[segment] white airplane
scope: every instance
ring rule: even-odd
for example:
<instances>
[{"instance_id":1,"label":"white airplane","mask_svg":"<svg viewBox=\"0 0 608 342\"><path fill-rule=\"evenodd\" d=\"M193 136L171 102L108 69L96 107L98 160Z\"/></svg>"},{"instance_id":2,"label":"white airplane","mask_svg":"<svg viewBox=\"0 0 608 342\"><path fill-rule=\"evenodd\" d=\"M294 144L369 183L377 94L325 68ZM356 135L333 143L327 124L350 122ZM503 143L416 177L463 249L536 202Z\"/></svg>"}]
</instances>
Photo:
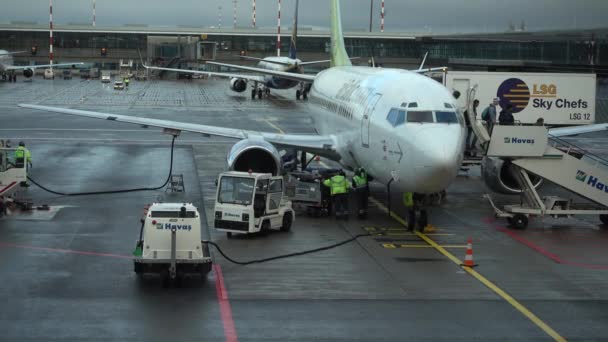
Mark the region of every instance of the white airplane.
<instances>
[{"instance_id":1,"label":"white airplane","mask_svg":"<svg viewBox=\"0 0 608 342\"><path fill-rule=\"evenodd\" d=\"M283 134L187 123L81 110L22 104L21 107L134 124L144 127L158 127L168 130L200 133L206 136L219 136L239 139L227 154L227 166L229 170L261 172L279 174L282 170L280 149L293 149L322 156L338 162L349 170L362 167L379 182L391 185L393 190L423 193L437 193L447 188L455 179L463 157L466 132L462 113L457 110L457 104L448 88L419 72L435 69L418 69L413 72L397 69L352 66L345 49L341 26L339 0L331 0L331 67L315 75L308 75L254 68L250 71L312 84L309 105L317 134ZM592 125L568 129L564 135L578 134L606 129L607 125Z\"/></svg>"},{"instance_id":2,"label":"white airplane","mask_svg":"<svg viewBox=\"0 0 608 342\"><path fill-rule=\"evenodd\" d=\"M4 50L0 50L0 74L5 75L9 75L10 78L16 82L16 76L15 71L22 71L24 77L28 78L32 77L34 73L34 69L41 68L50 68L51 64L43 65L13 66L13 55L16 54L22 53L25 51L11 52ZM52 67L64 67L66 66L75 67L75 65L81 65L84 63L61 63L59 64L53 64Z\"/></svg>"},{"instance_id":3,"label":"white airplane","mask_svg":"<svg viewBox=\"0 0 608 342\"><path fill-rule=\"evenodd\" d=\"M264 94L268 95L271 89L290 89L297 86L296 97L299 101L300 98L307 99L309 90L309 84L291 79L270 75L258 75L210 72L204 72L205 75L230 78L230 89L236 92L244 92L247 88L248 82L253 82L251 93L252 100L257 96L261 100ZM297 58L297 49L296 45L298 21L298 12L299 0L296 0L296 5L293 28L290 44L288 56L280 56L280 50L277 51L277 56L272 56L263 58L259 58L246 56L240 56L240 58L258 62L257 69L303 74L303 66L330 62L330 60L324 60L304 62ZM169 71L183 73L189 73L200 74L200 72L184 69L168 68L147 66L143 65L148 69ZM236 69L242 69L241 65L226 64L211 62L206 63Z\"/></svg>"}]
</instances>

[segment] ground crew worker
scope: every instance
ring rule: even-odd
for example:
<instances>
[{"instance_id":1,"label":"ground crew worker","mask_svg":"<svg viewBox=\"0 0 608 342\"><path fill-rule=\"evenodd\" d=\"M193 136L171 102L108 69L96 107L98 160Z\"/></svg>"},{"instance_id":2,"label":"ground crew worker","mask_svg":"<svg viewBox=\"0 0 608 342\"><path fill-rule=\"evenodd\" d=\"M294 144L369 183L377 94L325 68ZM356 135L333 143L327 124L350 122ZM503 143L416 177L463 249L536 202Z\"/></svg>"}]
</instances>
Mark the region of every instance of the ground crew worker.
<instances>
[{"instance_id":1,"label":"ground crew worker","mask_svg":"<svg viewBox=\"0 0 608 342\"><path fill-rule=\"evenodd\" d=\"M408 230L412 231L416 231L416 223L417 213L420 212L418 222L421 231L427 225L428 221L426 209L424 207L424 202L426 195L417 193L408 192L404 192L403 197L403 203L407 210L408 224Z\"/></svg>"},{"instance_id":2,"label":"ground crew worker","mask_svg":"<svg viewBox=\"0 0 608 342\"><path fill-rule=\"evenodd\" d=\"M24 167L24 166L27 161L28 166L32 167L31 155L30 151L26 148L24 142L20 141L18 147L15 151L14 155L15 159L15 167L20 168Z\"/></svg>"},{"instance_id":3,"label":"ground crew worker","mask_svg":"<svg viewBox=\"0 0 608 342\"><path fill-rule=\"evenodd\" d=\"M127 89L129 86L130 79L129 78L125 78L124 82Z\"/></svg>"},{"instance_id":4,"label":"ground crew worker","mask_svg":"<svg viewBox=\"0 0 608 342\"><path fill-rule=\"evenodd\" d=\"M348 192L350 185L346 179L345 174L342 170L340 173L324 181L322 185L329 187L336 219L343 217L344 219L348 219Z\"/></svg>"},{"instance_id":5,"label":"ground crew worker","mask_svg":"<svg viewBox=\"0 0 608 342\"><path fill-rule=\"evenodd\" d=\"M357 207L358 213L358 217L362 219L366 218L367 214L368 204L369 191L368 176L364 168L359 168L355 173L352 180L352 185L355 190Z\"/></svg>"}]
</instances>

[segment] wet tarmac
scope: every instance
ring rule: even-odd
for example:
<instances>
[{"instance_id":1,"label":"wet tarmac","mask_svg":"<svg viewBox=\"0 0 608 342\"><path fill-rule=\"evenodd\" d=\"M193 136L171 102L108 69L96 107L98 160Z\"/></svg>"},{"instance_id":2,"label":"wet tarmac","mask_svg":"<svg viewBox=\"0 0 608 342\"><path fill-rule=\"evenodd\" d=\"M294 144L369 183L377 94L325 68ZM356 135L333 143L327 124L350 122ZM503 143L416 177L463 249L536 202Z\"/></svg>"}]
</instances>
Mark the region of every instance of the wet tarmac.
<instances>
[{"instance_id":1,"label":"wet tarmac","mask_svg":"<svg viewBox=\"0 0 608 342\"><path fill-rule=\"evenodd\" d=\"M226 153L235 140L184 133L176 141L174 173L184 174L186 193L174 194L163 190L99 196L69 197L49 194L32 185L20 195L58 209L56 213L34 221L20 216L0 220L0 275L4 281L0 291L0 341L83 340L326 341L485 340L608 340L608 229L601 226L597 217L532 220L527 230L510 230L504 221L494 219L492 208L482 196L487 190L476 169L463 173L448 190L447 203L430 211L435 233L416 234L406 231L399 220L405 216L397 193L390 198L394 217L386 214L387 196L383 185L373 184L369 219L342 221L298 215L292 232L230 239L210 229L203 233L221 246L230 256L240 260L256 259L329 245L365 232L384 232L383 236L364 237L344 246L319 253L249 266L233 265L213 250L215 269L204 279L191 279L180 287L164 289L154 277L139 281L133 272L131 257L144 204L154 201L192 201L211 223L217 174L224 169ZM129 91L115 91L97 81L35 79L32 83L0 84L0 138L25 141L34 155L32 178L51 189L70 192L162 185L168 173L171 138L154 129L16 108L15 104L26 102L196 123L277 132L312 132L311 121L305 103L297 102L292 92L274 92L270 99L252 101L244 94L231 93L223 81L166 81L132 82ZM608 135L604 133L575 138L578 143L605 157ZM472 273L460 267L468 237L473 239L475 269ZM518 203L518 197L496 196L498 203ZM562 191L549 184L541 192L564 195Z\"/></svg>"}]
</instances>

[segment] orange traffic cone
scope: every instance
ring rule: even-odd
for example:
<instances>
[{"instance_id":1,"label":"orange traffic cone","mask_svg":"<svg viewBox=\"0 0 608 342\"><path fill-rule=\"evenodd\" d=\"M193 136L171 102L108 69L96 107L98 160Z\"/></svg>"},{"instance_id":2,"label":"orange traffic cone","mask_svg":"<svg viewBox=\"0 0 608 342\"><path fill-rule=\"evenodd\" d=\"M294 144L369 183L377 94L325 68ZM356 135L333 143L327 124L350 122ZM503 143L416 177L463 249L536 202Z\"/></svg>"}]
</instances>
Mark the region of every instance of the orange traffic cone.
<instances>
[{"instance_id":1,"label":"orange traffic cone","mask_svg":"<svg viewBox=\"0 0 608 342\"><path fill-rule=\"evenodd\" d=\"M478 265L474 263L473 258L472 240L469 236L467 243L467 247L464 262L461 266L470 267L475 267Z\"/></svg>"}]
</instances>

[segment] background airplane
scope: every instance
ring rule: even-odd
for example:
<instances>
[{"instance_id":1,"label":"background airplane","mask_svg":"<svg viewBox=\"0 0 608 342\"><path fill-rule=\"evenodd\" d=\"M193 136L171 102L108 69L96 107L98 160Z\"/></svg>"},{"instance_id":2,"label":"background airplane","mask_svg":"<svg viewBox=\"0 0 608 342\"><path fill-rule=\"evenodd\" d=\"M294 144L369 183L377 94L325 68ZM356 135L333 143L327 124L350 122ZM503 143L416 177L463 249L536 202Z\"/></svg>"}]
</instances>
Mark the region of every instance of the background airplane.
<instances>
[{"instance_id":1,"label":"background airplane","mask_svg":"<svg viewBox=\"0 0 608 342\"><path fill-rule=\"evenodd\" d=\"M257 75L226 73L204 72L208 75L230 78L230 89L236 92L244 92L247 88L248 82L253 82L253 86L251 92L251 98L254 99L257 95L260 100L264 94L268 95L271 89L289 89L297 87L296 94L297 99L307 99L310 88L310 84L308 83L270 75ZM303 66L324 63L328 63L329 60L310 61L304 62L297 58L298 6L299 8L299 0L296 0L293 29L290 44L288 56L280 56L280 51L277 51L277 56L271 56L263 58L259 58L246 56L240 56L240 58L255 61L257 61L257 69L303 74ZM192 70L144 66L149 69L171 71L183 73L200 73ZM229 68L243 69L238 65L209 62L206 64L216 65Z\"/></svg>"},{"instance_id":2,"label":"background airplane","mask_svg":"<svg viewBox=\"0 0 608 342\"><path fill-rule=\"evenodd\" d=\"M4 50L0 50L0 74L9 76L9 81L16 81L16 71L22 71L24 77L28 78L32 77L34 73L34 69L41 68L59 67L63 67L67 66L74 67L77 65L81 65L84 63L62 63L50 65L51 64L39 65L17 66L13 66L13 55L21 53L24 51L15 52L11 52Z\"/></svg>"}]
</instances>

